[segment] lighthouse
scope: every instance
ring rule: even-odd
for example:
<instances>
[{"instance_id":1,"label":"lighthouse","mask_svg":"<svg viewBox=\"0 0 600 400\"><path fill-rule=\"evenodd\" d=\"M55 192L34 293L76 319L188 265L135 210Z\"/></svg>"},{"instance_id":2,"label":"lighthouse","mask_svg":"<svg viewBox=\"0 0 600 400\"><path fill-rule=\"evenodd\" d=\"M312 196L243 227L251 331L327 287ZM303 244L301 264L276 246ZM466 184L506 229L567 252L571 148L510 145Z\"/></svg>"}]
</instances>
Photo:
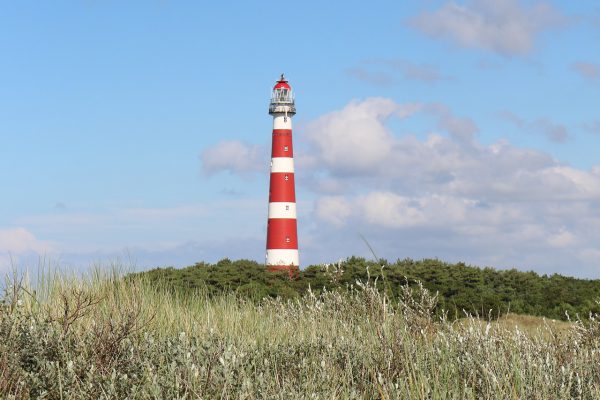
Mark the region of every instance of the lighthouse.
<instances>
[{"instance_id":1,"label":"lighthouse","mask_svg":"<svg viewBox=\"0 0 600 400\"><path fill-rule=\"evenodd\" d=\"M292 134L292 118L296 112L292 89L283 74L273 88L269 108L269 113L273 118L272 146L271 161L266 253L266 266L269 271L288 271L291 277L298 269L299 263L295 191L294 168Z\"/></svg>"}]
</instances>

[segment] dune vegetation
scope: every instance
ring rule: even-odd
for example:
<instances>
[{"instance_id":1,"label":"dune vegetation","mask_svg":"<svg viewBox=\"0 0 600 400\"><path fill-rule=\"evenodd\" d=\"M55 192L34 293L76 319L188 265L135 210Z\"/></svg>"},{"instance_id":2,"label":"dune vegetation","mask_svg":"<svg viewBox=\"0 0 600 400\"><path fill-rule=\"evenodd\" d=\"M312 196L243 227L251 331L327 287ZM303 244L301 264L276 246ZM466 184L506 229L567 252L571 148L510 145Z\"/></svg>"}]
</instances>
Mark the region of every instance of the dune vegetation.
<instances>
[{"instance_id":1,"label":"dune vegetation","mask_svg":"<svg viewBox=\"0 0 600 400\"><path fill-rule=\"evenodd\" d=\"M585 319L564 322L512 314L480 318L468 315L452 319L439 309L439 298L420 284L403 284L396 287L393 298L380 288L381 279L368 277L336 290L308 288L302 295L251 297L246 289L213 293L199 287L194 290L174 290L169 281L150 279L151 275L92 274L84 278L49 273L32 289L21 278L13 278L6 287L0 308L0 398L97 399L197 398L254 399L523 399L600 398L600 322L593 313Z\"/></svg>"},{"instance_id":2,"label":"dune vegetation","mask_svg":"<svg viewBox=\"0 0 600 400\"><path fill-rule=\"evenodd\" d=\"M296 279L291 280L284 274L268 273L262 265L254 261L224 259L214 264L200 263L183 269L159 268L137 274L183 295L200 290L212 296L233 291L244 297L257 300L267 297L296 298L306 295L309 289L317 293L324 289L330 291L344 291L357 281L370 281L392 301L397 301L402 294L402 287L407 284L414 286L418 281L431 292L438 294L438 301L434 311L438 315L444 313L451 319L464 317L465 313L493 318L507 314L522 314L564 320L580 318L586 319L589 314L600 312L600 308L596 302L600 297L600 280L579 279L560 275L540 275L532 271L526 272L514 269L500 270L470 266L463 263L449 263L434 259L415 260L409 259L398 260L392 263L385 260L371 261L356 257L352 257L338 263L310 266L300 271Z\"/></svg>"}]
</instances>

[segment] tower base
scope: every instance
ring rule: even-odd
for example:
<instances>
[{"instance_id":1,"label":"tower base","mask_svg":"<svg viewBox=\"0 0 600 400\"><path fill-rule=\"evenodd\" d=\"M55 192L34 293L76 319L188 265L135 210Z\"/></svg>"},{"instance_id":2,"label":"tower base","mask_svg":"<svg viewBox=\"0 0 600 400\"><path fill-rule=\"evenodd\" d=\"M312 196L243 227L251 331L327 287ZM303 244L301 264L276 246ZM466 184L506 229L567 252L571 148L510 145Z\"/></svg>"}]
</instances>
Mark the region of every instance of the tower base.
<instances>
[{"instance_id":1,"label":"tower base","mask_svg":"<svg viewBox=\"0 0 600 400\"><path fill-rule=\"evenodd\" d=\"M297 279L299 276L299 270L298 266L292 265L267 265L267 271L272 272L287 272L291 280L292 279Z\"/></svg>"}]
</instances>

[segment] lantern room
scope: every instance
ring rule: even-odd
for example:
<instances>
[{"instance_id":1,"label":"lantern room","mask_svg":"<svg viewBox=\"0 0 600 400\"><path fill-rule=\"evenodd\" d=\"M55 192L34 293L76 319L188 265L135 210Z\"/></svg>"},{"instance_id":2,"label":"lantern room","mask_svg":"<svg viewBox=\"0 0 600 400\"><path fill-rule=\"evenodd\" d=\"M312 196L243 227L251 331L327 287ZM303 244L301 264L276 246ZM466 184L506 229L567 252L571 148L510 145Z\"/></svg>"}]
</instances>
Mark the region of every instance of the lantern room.
<instances>
[{"instance_id":1,"label":"lantern room","mask_svg":"<svg viewBox=\"0 0 600 400\"><path fill-rule=\"evenodd\" d=\"M273 88L270 104L269 111L270 114L281 113L288 115L295 115L295 107L293 94L292 89L285 77L282 73L279 82L278 80Z\"/></svg>"}]
</instances>

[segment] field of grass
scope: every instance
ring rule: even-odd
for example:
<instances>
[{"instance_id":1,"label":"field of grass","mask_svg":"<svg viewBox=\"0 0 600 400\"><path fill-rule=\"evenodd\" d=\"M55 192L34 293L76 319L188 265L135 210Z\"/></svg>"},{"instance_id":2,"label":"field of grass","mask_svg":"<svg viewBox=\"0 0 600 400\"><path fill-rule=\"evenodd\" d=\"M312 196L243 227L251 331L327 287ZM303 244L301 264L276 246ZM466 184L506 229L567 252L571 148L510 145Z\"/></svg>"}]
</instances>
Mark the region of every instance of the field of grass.
<instances>
[{"instance_id":1,"label":"field of grass","mask_svg":"<svg viewBox=\"0 0 600 400\"><path fill-rule=\"evenodd\" d=\"M8 285L0 306L0 398L40 398L59 399L98 398L125 399L167 398L246 399L600 399L600 322L593 317L583 322L560 322L509 314L490 322L470 317L450 321L433 312L437 298L423 288L403 286L399 298L392 301L374 287L373 282L356 282L345 291L312 293L293 299L267 298L257 303L234 293L210 296L199 291L179 294L142 279L123 279L117 274L95 274L84 279L49 273L33 290L17 278Z\"/></svg>"}]
</instances>

